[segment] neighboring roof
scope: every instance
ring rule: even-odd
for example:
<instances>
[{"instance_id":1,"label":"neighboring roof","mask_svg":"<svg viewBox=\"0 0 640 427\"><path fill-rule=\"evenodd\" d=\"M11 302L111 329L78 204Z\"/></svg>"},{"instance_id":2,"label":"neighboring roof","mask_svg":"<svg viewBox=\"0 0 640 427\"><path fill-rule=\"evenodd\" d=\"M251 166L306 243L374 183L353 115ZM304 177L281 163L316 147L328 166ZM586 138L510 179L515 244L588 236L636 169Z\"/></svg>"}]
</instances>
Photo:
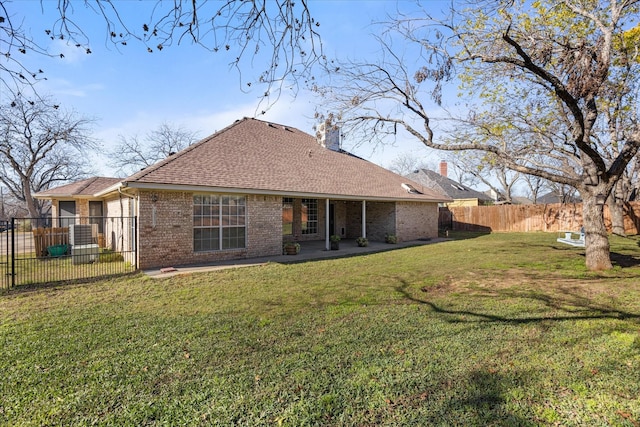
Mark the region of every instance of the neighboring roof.
<instances>
[{"instance_id":1,"label":"neighboring roof","mask_svg":"<svg viewBox=\"0 0 640 427\"><path fill-rule=\"evenodd\" d=\"M536 203L539 204L547 204L570 203L580 203L581 200L578 194L574 190L573 194L563 194L559 191L554 190L548 193L537 198Z\"/></svg>"},{"instance_id":2,"label":"neighboring roof","mask_svg":"<svg viewBox=\"0 0 640 427\"><path fill-rule=\"evenodd\" d=\"M122 181L122 178L98 177L90 178L42 191L32 195L37 198L66 198L91 197Z\"/></svg>"},{"instance_id":3,"label":"neighboring roof","mask_svg":"<svg viewBox=\"0 0 640 427\"><path fill-rule=\"evenodd\" d=\"M406 177L423 185L422 187L442 193L455 200L466 199L476 199L488 202L492 201L492 198L481 192L472 189L448 178L434 171L425 169L421 169L409 175Z\"/></svg>"},{"instance_id":4,"label":"neighboring roof","mask_svg":"<svg viewBox=\"0 0 640 427\"><path fill-rule=\"evenodd\" d=\"M512 197L512 201L514 204L527 205L533 204L533 203L529 198L525 197L524 197L514 196L516 197Z\"/></svg>"},{"instance_id":5,"label":"neighboring roof","mask_svg":"<svg viewBox=\"0 0 640 427\"><path fill-rule=\"evenodd\" d=\"M301 196L322 196L343 199L386 200L406 200L440 202L450 202L449 198L429 188L422 190L418 184L372 163L342 151L338 152L320 146L315 137L294 128L250 118L245 118L224 129L145 169L123 180L124 187L198 191L222 191ZM412 192L408 187L416 187L421 193Z\"/></svg>"}]
</instances>

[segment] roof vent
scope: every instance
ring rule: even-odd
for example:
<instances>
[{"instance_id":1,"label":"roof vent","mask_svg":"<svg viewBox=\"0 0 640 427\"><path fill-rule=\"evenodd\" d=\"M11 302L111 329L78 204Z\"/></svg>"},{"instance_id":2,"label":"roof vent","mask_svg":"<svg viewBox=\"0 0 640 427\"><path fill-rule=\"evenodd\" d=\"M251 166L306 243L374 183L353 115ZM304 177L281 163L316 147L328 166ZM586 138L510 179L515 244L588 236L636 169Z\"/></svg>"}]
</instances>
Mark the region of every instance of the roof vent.
<instances>
[{"instance_id":1,"label":"roof vent","mask_svg":"<svg viewBox=\"0 0 640 427\"><path fill-rule=\"evenodd\" d=\"M411 194L423 194L420 192L416 189L411 184L403 183L401 185L404 190Z\"/></svg>"}]
</instances>

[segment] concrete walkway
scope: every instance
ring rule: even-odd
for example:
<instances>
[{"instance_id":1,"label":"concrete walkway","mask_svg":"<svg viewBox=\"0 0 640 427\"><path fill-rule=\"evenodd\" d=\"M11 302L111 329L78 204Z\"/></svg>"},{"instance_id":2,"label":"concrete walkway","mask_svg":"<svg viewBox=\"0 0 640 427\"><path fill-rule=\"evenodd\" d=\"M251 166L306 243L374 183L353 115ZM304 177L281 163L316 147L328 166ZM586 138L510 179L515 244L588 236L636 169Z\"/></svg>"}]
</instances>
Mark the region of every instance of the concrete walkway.
<instances>
[{"instance_id":1,"label":"concrete walkway","mask_svg":"<svg viewBox=\"0 0 640 427\"><path fill-rule=\"evenodd\" d=\"M389 244L382 242L369 242L368 247L358 247L355 241L347 239L340 241L340 250L330 251L325 250L325 241L300 242L301 249L298 255L278 255L256 258L240 259L199 264L176 266L167 266L163 268L145 270L144 273L153 278L162 278L171 277L176 275L211 271L223 269L264 265L268 263L279 263L283 264L305 262L326 259L348 257L430 244L441 242L448 239L437 238L429 240L418 240L403 242L396 244Z\"/></svg>"}]
</instances>

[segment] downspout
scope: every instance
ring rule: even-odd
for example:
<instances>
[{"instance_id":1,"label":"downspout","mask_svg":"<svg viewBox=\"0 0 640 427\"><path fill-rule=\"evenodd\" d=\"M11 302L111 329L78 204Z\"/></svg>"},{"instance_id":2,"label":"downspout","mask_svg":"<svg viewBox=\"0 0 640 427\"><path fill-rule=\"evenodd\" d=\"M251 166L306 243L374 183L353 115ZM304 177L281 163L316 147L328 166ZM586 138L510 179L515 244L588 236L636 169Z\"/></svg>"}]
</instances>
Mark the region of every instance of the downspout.
<instances>
[{"instance_id":1,"label":"downspout","mask_svg":"<svg viewBox=\"0 0 640 427\"><path fill-rule=\"evenodd\" d=\"M366 200L363 200L362 203L362 231L361 236L366 239Z\"/></svg>"},{"instance_id":2,"label":"downspout","mask_svg":"<svg viewBox=\"0 0 640 427\"><path fill-rule=\"evenodd\" d=\"M325 201L325 248L326 250L330 250L330 238L329 234L330 218L329 219L330 205L328 197Z\"/></svg>"},{"instance_id":3,"label":"downspout","mask_svg":"<svg viewBox=\"0 0 640 427\"><path fill-rule=\"evenodd\" d=\"M120 211L121 229L123 230L122 237L122 249L124 249L124 221L122 195L131 199L133 204L133 210L136 215L129 220L134 221L139 214L137 201L138 197L126 193L122 191L122 187L127 185L125 183L123 186L119 186L118 188L120 207ZM137 243L139 239L138 233L138 229L137 224L133 224L134 226L134 233L131 233L134 239L132 247L135 251L135 260L136 268L139 264L139 252L137 249Z\"/></svg>"}]
</instances>

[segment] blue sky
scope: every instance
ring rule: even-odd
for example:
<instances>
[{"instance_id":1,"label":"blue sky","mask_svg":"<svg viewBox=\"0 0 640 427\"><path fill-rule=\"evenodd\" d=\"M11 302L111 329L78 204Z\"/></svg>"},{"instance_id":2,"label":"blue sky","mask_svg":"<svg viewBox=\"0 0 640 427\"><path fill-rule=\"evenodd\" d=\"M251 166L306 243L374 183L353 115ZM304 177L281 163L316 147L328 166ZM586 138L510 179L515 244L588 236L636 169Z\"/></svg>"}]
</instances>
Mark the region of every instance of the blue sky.
<instances>
[{"instance_id":1,"label":"blue sky","mask_svg":"<svg viewBox=\"0 0 640 427\"><path fill-rule=\"evenodd\" d=\"M38 83L38 91L50 95L64 107L96 120L94 135L106 151L113 147L119 135L130 136L137 134L142 137L165 121L198 132L199 137L204 137L233 123L235 119L254 116L263 87L253 85L254 89L247 93L242 93L238 71L229 67L230 56L210 52L186 42L165 48L160 52L148 53L142 43L132 41L125 47L117 49L106 41L107 34L103 19L85 9L81 1L74 7L73 16L90 38L91 55L61 41L51 42L43 33L54 22L56 1L23 0L7 4L14 23L22 22L23 28L46 44L51 52L64 52L65 58L49 58L32 54L24 58L27 65L45 70L48 80ZM396 8L396 3L389 1L360 1L310 0L311 13L321 24L319 29L325 53L331 57L351 58L375 55L378 48L370 34L376 30L370 23L383 19ZM293 126L313 134L315 100L310 93L301 90L295 98L285 94L261 119ZM387 166L403 152L436 164L440 157L414 140L397 141L396 147L355 146L347 135L343 142L344 148L383 166ZM154 1L119 1L117 5L125 21L140 22L141 10L147 9ZM96 172L101 175L113 175L102 157L96 157ZM426 4L435 9L446 7L446 2L433 1ZM254 70L244 68L243 73L248 77Z\"/></svg>"}]
</instances>

